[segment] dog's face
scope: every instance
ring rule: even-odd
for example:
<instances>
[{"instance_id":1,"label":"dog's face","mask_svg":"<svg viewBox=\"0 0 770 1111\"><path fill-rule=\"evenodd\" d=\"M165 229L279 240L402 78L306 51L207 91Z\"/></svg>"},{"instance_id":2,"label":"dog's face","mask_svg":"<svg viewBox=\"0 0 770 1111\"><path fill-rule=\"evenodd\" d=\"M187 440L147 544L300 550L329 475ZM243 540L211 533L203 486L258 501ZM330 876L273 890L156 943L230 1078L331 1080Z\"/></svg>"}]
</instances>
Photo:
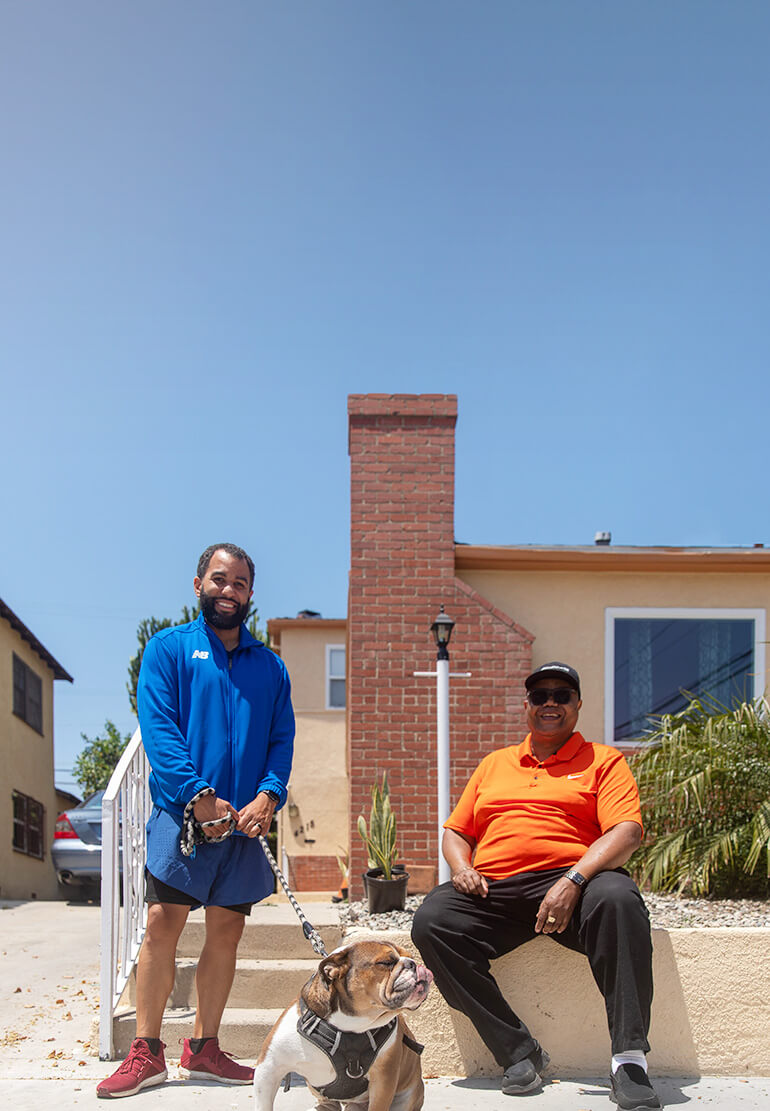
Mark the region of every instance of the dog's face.
<instances>
[{"instance_id":1,"label":"dog's face","mask_svg":"<svg viewBox=\"0 0 770 1111\"><path fill-rule=\"evenodd\" d=\"M393 1014L405 1010L414 1010L424 1002L433 979L432 973L423 965L417 963L407 952L392 944L378 941L360 941L341 947L320 962L316 973L303 989L302 995L312 1010L326 1018L334 1014L369 1019L374 1026L389 1021Z\"/></svg>"}]
</instances>

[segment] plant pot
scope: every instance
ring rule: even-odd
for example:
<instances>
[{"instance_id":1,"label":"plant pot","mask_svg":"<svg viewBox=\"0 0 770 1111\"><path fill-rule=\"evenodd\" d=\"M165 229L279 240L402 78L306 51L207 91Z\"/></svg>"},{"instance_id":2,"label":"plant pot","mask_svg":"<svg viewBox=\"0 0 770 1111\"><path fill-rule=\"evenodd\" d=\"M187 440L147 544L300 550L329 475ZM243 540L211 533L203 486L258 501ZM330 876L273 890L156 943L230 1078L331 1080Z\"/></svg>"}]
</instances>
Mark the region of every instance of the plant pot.
<instances>
[{"instance_id":1,"label":"plant pot","mask_svg":"<svg viewBox=\"0 0 770 1111\"><path fill-rule=\"evenodd\" d=\"M402 865L392 868L392 878L388 880L384 879L381 869L371 869L362 875L370 913L382 913L392 910L404 910L409 876Z\"/></svg>"}]
</instances>

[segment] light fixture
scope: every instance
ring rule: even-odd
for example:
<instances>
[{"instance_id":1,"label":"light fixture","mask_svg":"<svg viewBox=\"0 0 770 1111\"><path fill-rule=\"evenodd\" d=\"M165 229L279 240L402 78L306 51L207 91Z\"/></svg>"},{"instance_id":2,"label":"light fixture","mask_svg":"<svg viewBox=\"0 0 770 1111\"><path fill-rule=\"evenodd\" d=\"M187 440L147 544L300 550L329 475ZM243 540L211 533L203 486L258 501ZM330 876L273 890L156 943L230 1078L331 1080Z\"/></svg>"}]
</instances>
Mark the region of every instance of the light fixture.
<instances>
[{"instance_id":1,"label":"light fixture","mask_svg":"<svg viewBox=\"0 0 770 1111\"><path fill-rule=\"evenodd\" d=\"M438 650L438 659L448 659L448 646L455 623L444 611L444 606L442 603L439 614L431 626L431 631Z\"/></svg>"}]
</instances>

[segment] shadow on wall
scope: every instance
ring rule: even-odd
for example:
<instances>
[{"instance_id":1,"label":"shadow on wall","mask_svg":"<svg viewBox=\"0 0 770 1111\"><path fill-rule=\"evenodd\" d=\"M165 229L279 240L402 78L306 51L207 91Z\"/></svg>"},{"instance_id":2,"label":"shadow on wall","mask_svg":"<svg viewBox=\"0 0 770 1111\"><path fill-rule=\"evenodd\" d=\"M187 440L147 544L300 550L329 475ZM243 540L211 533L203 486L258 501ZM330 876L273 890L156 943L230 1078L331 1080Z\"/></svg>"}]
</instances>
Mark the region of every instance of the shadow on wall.
<instances>
[{"instance_id":1,"label":"shadow on wall","mask_svg":"<svg viewBox=\"0 0 770 1111\"><path fill-rule=\"evenodd\" d=\"M661 929L652 929L654 994L651 1027L649 1038L651 1049L648 1059L651 1071L655 1071L658 1075L699 1077L701 1072L698 1050L690 1021L685 991L681 980L677 957L669 932Z\"/></svg>"}]
</instances>

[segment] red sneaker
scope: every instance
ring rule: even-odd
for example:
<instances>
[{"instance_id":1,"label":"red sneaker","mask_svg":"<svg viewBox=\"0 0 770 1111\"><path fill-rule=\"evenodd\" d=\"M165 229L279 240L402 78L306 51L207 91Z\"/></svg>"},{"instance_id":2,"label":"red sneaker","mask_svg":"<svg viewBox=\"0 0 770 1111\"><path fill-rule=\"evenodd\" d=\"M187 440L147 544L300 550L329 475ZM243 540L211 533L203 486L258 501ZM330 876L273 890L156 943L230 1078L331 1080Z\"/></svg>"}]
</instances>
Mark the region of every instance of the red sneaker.
<instances>
[{"instance_id":1,"label":"red sneaker","mask_svg":"<svg viewBox=\"0 0 770 1111\"><path fill-rule=\"evenodd\" d=\"M145 1088L162 1084L167 1079L167 1071L163 1051L165 1047L163 1043L157 1056L151 1052L149 1045L143 1038L136 1038L133 1043L128 1055L113 1074L98 1085L96 1094L100 1098L119 1098L133 1095Z\"/></svg>"},{"instance_id":2,"label":"red sneaker","mask_svg":"<svg viewBox=\"0 0 770 1111\"><path fill-rule=\"evenodd\" d=\"M215 1081L226 1084L243 1085L252 1083L255 1069L238 1064L231 1056L220 1049L217 1038L208 1038L200 1053L192 1053L189 1039L184 1039L183 1050L179 1067L189 1071L190 1077L201 1080Z\"/></svg>"}]
</instances>

